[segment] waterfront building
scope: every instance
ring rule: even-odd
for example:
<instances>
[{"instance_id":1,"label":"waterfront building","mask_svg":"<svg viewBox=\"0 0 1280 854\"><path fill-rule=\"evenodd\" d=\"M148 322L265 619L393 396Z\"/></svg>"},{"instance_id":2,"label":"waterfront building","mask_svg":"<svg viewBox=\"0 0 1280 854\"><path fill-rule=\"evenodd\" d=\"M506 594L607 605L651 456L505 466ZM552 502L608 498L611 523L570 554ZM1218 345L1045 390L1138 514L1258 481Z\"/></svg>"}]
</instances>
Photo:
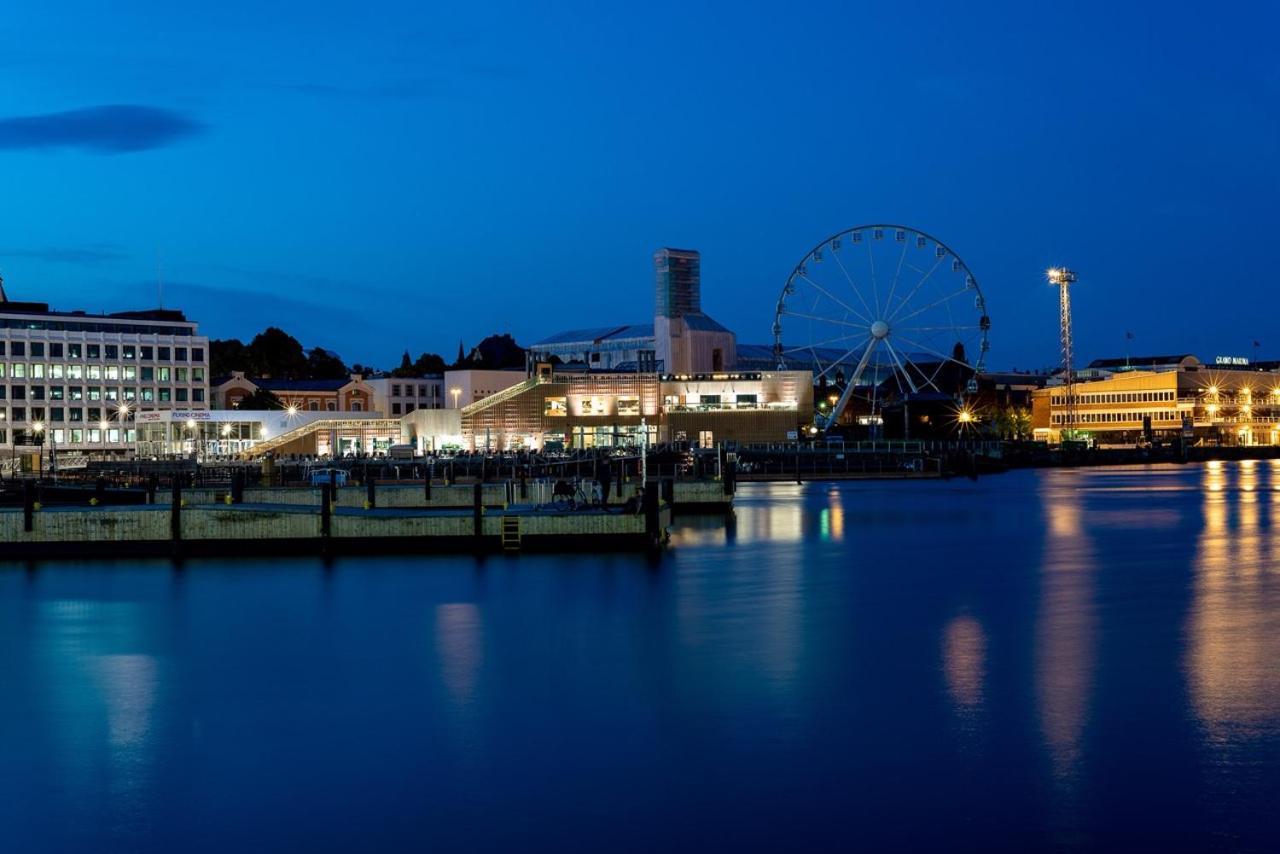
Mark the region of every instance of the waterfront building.
<instances>
[{"instance_id":1,"label":"waterfront building","mask_svg":"<svg viewBox=\"0 0 1280 854\"><path fill-rule=\"evenodd\" d=\"M70 463L67 455L114 456L130 453L136 440L135 416L140 413L176 408L197 411L208 409L208 341L180 311L161 309L94 315L81 311L54 311L45 303L9 301L0 290L0 449L31 456L39 444L47 447L46 464L53 453Z\"/></svg>"},{"instance_id":2,"label":"waterfront building","mask_svg":"<svg viewBox=\"0 0 1280 854\"><path fill-rule=\"evenodd\" d=\"M647 431L649 442L684 441L703 448L719 444L786 441L813 418L812 377L806 372L778 372L662 375L634 372L565 373L543 364L535 375L497 395L463 408L460 428L466 447L495 450L635 446Z\"/></svg>"},{"instance_id":3,"label":"waterfront building","mask_svg":"<svg viewBox=\"0 0 1280 854\"><path fill-rule=\"evenodd\" d=\"M268 377L248 377L244 372L234 371L228 376L216 379L213 387L214 409L238 409L242 401L262 388L280 399L284 407L306 412L373 412L374 389L357 373L344 379L306 380L277 379Z\"/></svg>"},{"instance_id":4,"label":"waterfront building","mask_svg":"<svg viewBox=\"0 0 1280 854\"><path fill-rule=\"evenodd\" d=\"M383 375L366 379L365 383L372 391L372 410L389 417L397 417L422 409L441 409L446 406L445 383L443 375L435 374L408 378Z\"/></svg>"},{"instance_id":5,"label":"waterfront building","mask_svg":"<svg viewBox=\"0 0 1280 854\"><path fill-rule=\"evenodd\" d=\"M526 378L527 372L522 369L505 369L501 370L479 369L447 370L443 376L444 402L447 407L455 409L462 408L518 384Z\"/></svg>"},{"instance_id":6,"label":"waterfront building","mask_svg":"<svg viewBox=\"0 0 1280 854\"><path fill-rule=\"evenodd\" d=\"M1155 359L1119 360L1147 367L1126 370L1109 360L1099 368L1108 372L1104 379L1076 382L1071 388L1075 403L1074 423L1068 425L1067 390L1061 383L1033 392L1033 432L1036 439L1058 442L1067 428L1102 445L1131 445L1147 440L1170 440L1176 438L1199 444L1244 445L1280 445L1280 371L1236 364L1205 364L1191 355Z\"/></svg>"},{"instance_id":7,"label":"waterfront building","mask_svg":"<svg viewBox=\"0 0 1280 854\"><path fill-rule=\"evenodd\" d=\"M701 310L700 255L696 250L662 248L654 254L655 296L654 318L651 323L621 324L563 331L536 342L530 348L530 360L536 362L555 360L593 370L683 374L722 372L735 369L737 361L736 335Z\"/></svg>"},{"instance_id":8,"label":"waterfront building","mask_svg":"<svg viewBox=\"0 0 1280 854\"><path fill-rule=\"evenodd\" d=\"M135 452L139 459L192 458L201 459L232 456L250 451L263 441L329 416L322 412L230 409L224 410L189 410L175 409L140 413L136 417L137 434Z\"/></svg>"}]
</instances>

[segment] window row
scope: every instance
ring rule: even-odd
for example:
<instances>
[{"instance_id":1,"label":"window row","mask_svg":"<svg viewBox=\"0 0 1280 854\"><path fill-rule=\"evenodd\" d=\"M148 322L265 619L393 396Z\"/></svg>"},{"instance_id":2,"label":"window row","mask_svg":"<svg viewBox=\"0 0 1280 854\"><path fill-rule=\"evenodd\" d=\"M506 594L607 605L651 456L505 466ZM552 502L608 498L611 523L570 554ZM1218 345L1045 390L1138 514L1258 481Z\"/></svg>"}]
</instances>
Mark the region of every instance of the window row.
<instances>
[{"instance_id":1,"label":"window row","mask_svg":"<svg viewBox=\"0 0 1280 854\"><path fill-rule=\"evenodd\" d=\"M68 400L76 401L83 400L95 401L102 400L114 402L124 401L163 402L173 401L203 403L206 397L205 388L132 387L68 386L18 385L8 386L0 385L0 401L9 400L19 401Z\"/></svg>"},{"instance_id":2,"label":"window row","mask_svg":"<svg viewBox=\"0 0 1280 854\"><path fill-rule=\"evenodd\" d=\"M104 423L119 423L112 409L100 407L88 407L38 406L26 407L16 406L7 408L0 405L0 423L20 424L25 423L33 424L46 422L59 423L67 422Z\"/></svg>"},{"instance_id":3,"label":"window row","mask_svg":"<svg viewBox=\"0 0 1280 854\"><path fill-rule=\"evenodd\" d=\"M43 435L30 430L15 429L13 433L14 443L20 445L39 444L42 439L51 441L53 447L88 443L93 444L101 444L104 440L108 443L126 443L131 444L136 442L136 430L132 428L125 429L110 427L105 430L98 428L58 428L47 431ZM0 445L8 444L8 430L0 428Z\"/></svg>"},{"instance_id":4,"label":"window row","mask_svg":"<svg viewBox=\"0 0 1280 854\"><path fill-rule=\"evenodd\" d=\"M1169 391L1117 392L1083 394L1077 393L1072 395L1077 405L1097 404L1138 403L1174 401L1176 392L1170 389ZM1060 392L1051 395L1051 406L1062 406L1066 404L1066 394Z\"/></svg>"},{"instance_id":5,"label":"window row","mask_svg":"<svg viewBox=\"0 0 1280 854\"><path fill-rule=\"evenodd\" d=\"M57 342L0 340L0 356L42 358L102 359L113 360L117 359L151 361L205 362L205 352L203 347L175 347L152 345L126 345L71 342Z\"/></svg>"},{"instance_id":6,"label":"window row","mask_svg":"<svg viewBox=\"0 0 1280 854\"><path fill-rule=\"evenodd\" d=\"M1167 422L1178 421L1182 418L1179 412L1171 410L1162 411L1134 412L1084 412L1076 414L1074 423L1078 424L1133 423L1140 423L1144 417L1150 417L1153 422ZM1064 413L1053 413L1051 422L1056 425L1066 424L1066 417Z\"/></svg>"},{"instance_id":7,"label":"window row","mask_svg":"<svg viewBox=\"0 0 1280 854\"><path fill-rule=\"evenodd\" d=\"M392 415L397 415L408 414L418 409L438 409L443 408L438 404L426 404L416 405L412 403L391 402L390 406Z\"/></svg>"},{"instance_id":8,"label":"window row","mask_svg":"<svg viewBox=\"0 0 1280 854\"><path fill-rule=\"evenodd\" d=\"M440 386L428 384L415 385L409 384L392 384L390 388L391 397L415 397L415 387L417 397L423 399L429 398L438 399L442 396Z\"/></svg>"},{"instance_id":9,"label":"window row","mask_svg":"<svg viewBox=\"0 0 1280 854\"><path fill-rule=\"evenodd\" d=\"M126 381L161 382L184 382L204 383L206 374L203 367L170 367L99 365L75 365L32 363L10 363L0 362L0 380L9 377L15 379L49 379Z\"/></svg>"}]
</instances>

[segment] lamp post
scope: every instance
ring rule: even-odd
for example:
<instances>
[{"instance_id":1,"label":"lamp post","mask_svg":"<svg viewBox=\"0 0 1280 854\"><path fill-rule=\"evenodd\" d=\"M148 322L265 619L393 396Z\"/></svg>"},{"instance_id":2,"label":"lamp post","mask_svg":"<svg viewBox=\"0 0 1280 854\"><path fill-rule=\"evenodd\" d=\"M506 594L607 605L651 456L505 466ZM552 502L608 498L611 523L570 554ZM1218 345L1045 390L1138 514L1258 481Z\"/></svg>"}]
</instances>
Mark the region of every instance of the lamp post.
<instances>
[{"instance_id":1,"label":"lamp post","mask_svg":"<svg viewBox=\"0 0 1280 854\"><path fill-rule=\"evenodd\" d=\"M33 422L32 429L36 434L38 438L37 442L39 450L38 453L38 465L37 480L43 476L43 450L45 426L42 421Z\"/></svg>"},{"instance_id":2,"label":"lamp post","mask_svg":"<svg viewBox=\"0 0 1280 854\"><path fill-rule=\"evenodd\" d=\"M199 459L199 447L196 435L196 423L194 419L188 419L185 423L186 428L190 431L192 444L192 450L195 452L197 460Z\"/></svg>"}]
</instances>

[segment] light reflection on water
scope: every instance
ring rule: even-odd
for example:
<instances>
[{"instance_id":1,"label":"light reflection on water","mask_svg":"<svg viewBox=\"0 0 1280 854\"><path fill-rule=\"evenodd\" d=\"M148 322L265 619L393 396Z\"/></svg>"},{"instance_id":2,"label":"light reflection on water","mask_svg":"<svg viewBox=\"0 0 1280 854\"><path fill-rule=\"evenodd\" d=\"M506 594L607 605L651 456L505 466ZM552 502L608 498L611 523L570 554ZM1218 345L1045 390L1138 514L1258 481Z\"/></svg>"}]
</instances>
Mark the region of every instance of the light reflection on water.
<instances>
[{"instance_id":1,"label":"light reflection on water","mask_svg":"<svg viewBox=\"0 0 1280 854\"><path fill-rule=\"evenodd\" d=\"M1195 554L1193 601L1188 626L1189 645L1186 662L1191 696L1200 720L1216 742L1241 742L1275 728L1280 722L1280 558L1280 503L1273 497L1279 469L1274 461L1270 464L1210 465L1203 470L1203 521Z\"/></svg>"},{"instance_id":2,"label":"light reflection on water","mask_svg":"<svg viewBox=\"0 0 1280 854\"><path fill-rule=\"evenodd\" d=\"M1093 691L1097 621L1093 598L1096 557L1082 495L1078 490L1076 472L1059 470L1047 472L1040 482L1040 495L1046 533L1042 549L1041 586L1036 635L1036 686L1042 728L1058 779L1065 780L1075 772L1081 749L1081 741Z\"/></svg>"},{"instance_id":3,"label":"light reflection on water","mask_svg":"<svg viewBox=\"0 0 1280 854\"><path fill-rule=\"evenodd\" d=\"M707 847L814 850L855 824L873 848L976 848L1004 834L1024 847L1096 847L1137 825L1150 829L1153 847L1256 847L1280 834L1269 795L1280 783L1280 461L1099 470L1050 470L952 482L743 485L732 525L714 517L677 519L670 549L659 561L631 555L387 558L336 561L192 562L182 571L183 601L162 595L174 570L161 563L122 568L59 565L0 571L0 851L40 849L8 843L10 832L65 834L63 849L222 850L388 850L434 842L444 849L510 849L534 839L563 849L664 848L694 827Z\"/></svg>"}]
</instances>

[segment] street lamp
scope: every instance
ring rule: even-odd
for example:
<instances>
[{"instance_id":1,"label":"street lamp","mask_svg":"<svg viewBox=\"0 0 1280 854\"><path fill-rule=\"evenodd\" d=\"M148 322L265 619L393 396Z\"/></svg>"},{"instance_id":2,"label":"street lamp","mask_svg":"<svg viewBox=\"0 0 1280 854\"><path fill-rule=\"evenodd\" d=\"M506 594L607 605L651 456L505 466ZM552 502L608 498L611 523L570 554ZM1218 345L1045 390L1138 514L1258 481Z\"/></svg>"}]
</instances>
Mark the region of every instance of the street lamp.
<instances>
[{"instance_id":1,"label":"street lamp","mask_svg":"<svg viewBox=\"0 0 1280 854\"><path fill-rule=\"evenodd\" d=\"M199 458L199 450L196 438L196 423L194 419L187 419L184 426L189 430L191 435L192 449Z\"/></svg>"},{"instance_id":2,"label":"street lamp","mask_svg":"<svg viewBox=\"0 0 1280 854\"><path fill-rule=\"evenodd\" d=\"M32 424L32 430L38 437L37 443L39 448L38 457L38 477L43 477L43 450L45 426L42 421L37 421Z\"/></svg>"}]
</instances>

